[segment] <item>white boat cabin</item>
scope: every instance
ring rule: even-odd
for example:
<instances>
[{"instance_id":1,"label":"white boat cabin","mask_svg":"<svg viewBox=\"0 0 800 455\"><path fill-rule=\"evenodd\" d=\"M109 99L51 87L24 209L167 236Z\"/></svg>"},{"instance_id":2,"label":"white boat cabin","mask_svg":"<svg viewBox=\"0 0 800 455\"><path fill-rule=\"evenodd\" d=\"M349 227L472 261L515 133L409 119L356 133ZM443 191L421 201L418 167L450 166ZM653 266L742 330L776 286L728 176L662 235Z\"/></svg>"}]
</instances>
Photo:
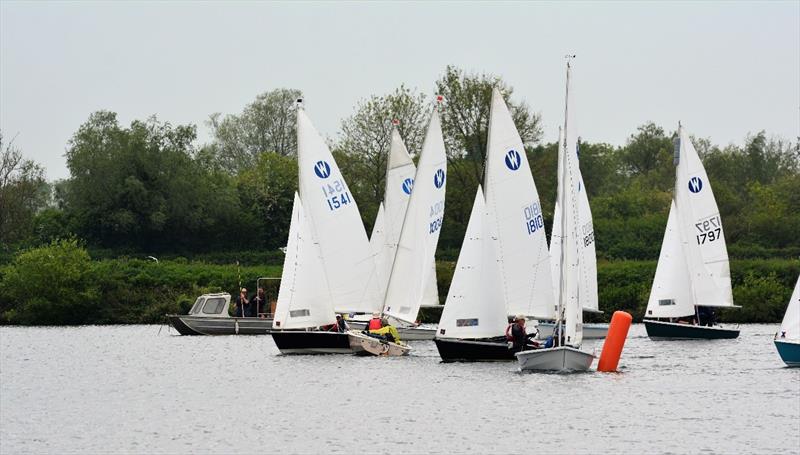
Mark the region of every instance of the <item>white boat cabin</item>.
<instances>
[{"instance_id":1,"label":"white boat cabin","mask_svg":"<svg viewBox=\"0 0 800 455\"><path fill-rule=\"evenodd\" d=\"M200 295L190 310L189 315L201 317L230 317L228 311L231 298L230 294L226 293L213 293Z\"/></svg>"}]
</instances>

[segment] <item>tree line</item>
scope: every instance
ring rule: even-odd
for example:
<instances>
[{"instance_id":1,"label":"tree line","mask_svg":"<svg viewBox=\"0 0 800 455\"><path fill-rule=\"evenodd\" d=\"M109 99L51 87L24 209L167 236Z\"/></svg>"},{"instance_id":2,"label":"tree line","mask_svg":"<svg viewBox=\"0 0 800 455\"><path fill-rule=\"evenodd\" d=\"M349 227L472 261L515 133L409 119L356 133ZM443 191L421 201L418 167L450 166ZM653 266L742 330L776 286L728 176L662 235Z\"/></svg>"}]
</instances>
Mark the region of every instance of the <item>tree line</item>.
<instances>
[{"instance_id":1,"label":"tree line","mask_svg":"<svg viewBox=\"0 0 800 455\"><path fill-rule=\"evenodd\" d=\"M0 134L0 251L7 260L18 249L44 244L58 238L80 238L91 248L122 254L177 254L186 256L229 251L273 251L285 245L293 197L297 184L295 102L303 93L294 89L277 89L259 95L239 113L209 115L212 141L198 145L196 125L175 125L154 117L122 125L113 111L92 112L68 142L66 155L70 178L47 183L40 165L24 158L22 152ZM764 131L746 134L744 145L717 146L701 136L692 138L708 173L718 203L732 258L800 256L800 148L798 142L770 136ZM593 214L598 255L601 260L657 259L674 186L673 143L676 132L647 121L633 131L623 146L581 141L580 163ZM434 92L445 97L440 112L449 160L445 219L439 245L440 257L454 258L462 241L476 187L482 179L492 87L498 87L508 103L525 146L550 232L556 185L557 143L542 143L541 116L514 95L513 88L496 75L468 73L450 65L434 83ZM411 151L419 152L433 101L426 93L402 85L391 92L362 99L329 142L370 232L384 190L385 168L393 120Z\"/></svg>"}]
</instances>

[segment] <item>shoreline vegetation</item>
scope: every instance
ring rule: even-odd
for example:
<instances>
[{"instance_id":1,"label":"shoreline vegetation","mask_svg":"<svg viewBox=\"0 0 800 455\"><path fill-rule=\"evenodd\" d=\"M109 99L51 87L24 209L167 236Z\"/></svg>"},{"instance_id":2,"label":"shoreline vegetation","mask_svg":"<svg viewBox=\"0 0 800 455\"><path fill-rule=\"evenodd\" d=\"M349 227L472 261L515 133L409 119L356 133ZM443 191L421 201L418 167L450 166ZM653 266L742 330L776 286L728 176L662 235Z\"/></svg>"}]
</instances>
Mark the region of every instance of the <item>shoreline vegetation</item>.
<instances>
[{"instance_id":1,"label":"shoreline vegetation","mask_svg":"<svg viewBox=\"0 0 800 455\"><path fill-rule=\"evenodd\" d=\"M292 88L271 88L235 113L213 113L208 116L209 141L200 143L196 124L179 125L154 116L122 124L114 111L92 111L64 146L69 178L47 182L43 168L0 132L0 324L75 324L161 322L164 313L183 313L203 291L234 291L240 281L252 294L257 276L279 277L297 183L296 109L303 92ZM491 93L497 87L509 107L535 180L546 232L551 233L556 187L557 143L546 141L542 114L523 100L501 76L446 66L438 79L422 89L403 86L359 100L328 142L361 214L366 233L370 233L386 188L386 164L392 129L396 128L412 154L420 152L434 94L443 96L439 108L447 155L447 185L444 220L436 254L440 300L444 301L464 235L477 186L484 174ZM743 308L720 312L720 320L732 322L772 322L780 320L800 269L800 139L775 137L755 125L753 132L742 131L742 144L715 144L703 135L705 124L686 125L706 170L718 205L731 262L734 302ZM623 309L641 321L661 246L675 184L675 131L645 120L618 146L590 137L579 139L580 166L591 208L598 263L599 299L603 315L585 315L588 322L607 319L613 310Z\"/></svg>"},{"instance_id":2,"label":"shoreline vegetation","mask_svg":"<svg viewBox=\"0 0 800 455\"><path fill-rule=\"evenodd\" d=\"M0 324L29 325L66 325L162 323L166 313L185 314L198 296L204 293L224 291L235 295L239 282L252 294L255 290L256 279L262 277L280 278L283 256L280 252L260 255L260 262L214 263L209 255L201 261L178 258L154 260L133 258L93 259L76 239L55 241L46 246L30 249L18 254L13 261L0 267ZM780 321L800 270L800 262L796 259L774 259L731 259L734 302L742 308L720 311L719 318L723 323L771 323ZM601 315L586 314L586 322L607 322L616 309L631 312L637 322L643 317L657 261L631 260L598 262L598 283ZM440 302L444 303L455 266L455 260L438 260L437 267ZM438 312L434 310L420 313L422 322L437 322ZM275 281L267 287L268 297L277 299L277 287ZM235 253L226 253L218 258L224 260Z\"/></svg>"}]
</instances>

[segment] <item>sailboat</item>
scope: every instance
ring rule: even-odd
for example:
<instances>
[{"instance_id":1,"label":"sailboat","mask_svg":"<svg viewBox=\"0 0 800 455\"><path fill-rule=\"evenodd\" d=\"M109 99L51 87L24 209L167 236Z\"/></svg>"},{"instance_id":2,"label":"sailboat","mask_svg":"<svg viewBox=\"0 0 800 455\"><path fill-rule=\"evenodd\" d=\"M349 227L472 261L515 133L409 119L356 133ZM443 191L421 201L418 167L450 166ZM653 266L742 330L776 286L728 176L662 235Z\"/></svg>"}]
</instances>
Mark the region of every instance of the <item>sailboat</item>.
<instances>
[{"instance_id":1,"label":"sailboat","mask_svg":"<svg viewBox=\"0 0 800 455\"><path fill-rule=\"evenodd\" d=\"M584 312L597 313L602 313L599 309L599 302L597 290L597 265L592 218L587 193L579 166L575 166L576 179L578 183L577 191L578 207L578 223L582 240L578 245L579 263L579 273L584 279L586 286L586 297L582 302ZM551 268L556 301L558 301L560 290L559 286L561 245L561 239L560 232L554 228L551 234L550 252ZM608 324L584 324L583 331L584 339L603 339L608 333ZM555 324L549 321L538 321L539 338L543 339L553 335ZM561 222L561 205L556 201L553 220L553 226L559 226ZM565 152L561 150L564 146L563 131L559 128L558 152L559 156ZM579 163L579 152L580 144L576 142L575 155L576 163Z\"/></svg>"},{"instance_id":2,"label":"sailboat","mask_svg":"<svg viewBox=\"0 0 800 455\"><path fill-rule=\"evenodd\" d=\"M490 225L483 191L479 184L448 295L437 329L435 342L441 358L445 361L479 361L514 360L514 351L509 349L504 333L507 326L506 306L503 298L502 287L496 252L497 241L490 233Z\"/></svg>"},{"instance_id":3,"label":"sailboat","mask_svg":"<svg viewBox=\"0 0 800 455\"><path fill-rule=\"evenodd\" d=\"M791 297L785 314L778 332L775 336L774 342L779 354L784 362L789 366L794 367L800 367L800 278L798 278Z\"/></svg>"},{"instance_id":4,"label":"sailboat","mask_svg":"<svg viewBox=\"0 0 800 455\"><path fill-rule=\"evenodd\" d=\"M558 192L558 203L562 210L559 225L554 225L553 230L559 229L560 235L558 303L556 314L556 327L561 327L563 322L563 332L555 334L553 347L519 352L515 354L522 371L587 371L594 360L593 354L581 350L583 336L582 309L584 301L590 302L597 299L596 295L596 277L591 277L592 267L581 268L581 262L587 259L580 245L585 245L587 240L584 233L580 211L579 188L581 184L577 155L575 151L577 146L577 135L569 128L572 112L570 108L570 86L571 66L568 60L567 67L566 82L565 121L563 133L563 147L559 147Z\"/></svg>"},{"instance_id":5,"label":"sailboat","mask_svg":"<svg viewBox=\"0 0 800 455\"><path fill-rule=\"evenodd\" d=\"M349 353L351 350L347 334L317 329L322 326L335 324L336 317L330 297L330 291L322 262L320 248L311 231L311 224L305 211L299 195L295 194L286 254L279 293L273 323L272 337L281 352L285 354L312 353Z\"/></svg>"},{"instance_id":6,"label":"sailboat","mask_svg":"<svg viewBox=\"0 0 800 455\"><path fill-rule=\"evenodd\" d=\"M417 316L427 290L444 214L447 161L438 108L434 107L423 145L411 192L403 218L402 226L393 260L384 298L382 314L406 327L416 325Z\"/></svg>"},{"instance_id":7,"label":"sailboat","mask_svg":"<svg viewBox=\"0 0 800 455\"><path fill-rule=\"evenodd\" d=\"M514 360L513 351L508 348L505 332L508 314L520 314L535 318L554 319L555 312L548 251L539 199L521 139L514 124L513 119L499 91L495 88L492 95L484 188L478 190L448 296L438 328L435 341L441 357L445 361Z\"/></svg>"},{"instance_id":8,"label":"sailboat","mask_svg":"<svg viewBox=\"0 0 800 455\"><path fill-rule=\"evenodd\" d=\"M273 339L281 351L295 353L350 352L347 334L333 335L320 331L318 327L335 323L335 312L373 312L380 308L378 285L374 261L356 203L327 145L314 127L300 104L297 113L299 192L294 203L293 214L272 333ZM337 339L332 348L330 338Z\"/></svg>"},{"instance_id":9,"label":"sailboat","mask_svg":"<svg viewBox=\"0 0 800 455\"><path fill-rule=\"evenodd\" d=\"M732 294L728 256L721 219L708 177L697 153L683 127L679 125L678 136L675 143L674 164L676 168L676 180L666 229L646 311L644 323L650 339L729 339L738 337L739 330L714 325L714 308L729 308L734 307Z\"/></svg>"}]
</instances>

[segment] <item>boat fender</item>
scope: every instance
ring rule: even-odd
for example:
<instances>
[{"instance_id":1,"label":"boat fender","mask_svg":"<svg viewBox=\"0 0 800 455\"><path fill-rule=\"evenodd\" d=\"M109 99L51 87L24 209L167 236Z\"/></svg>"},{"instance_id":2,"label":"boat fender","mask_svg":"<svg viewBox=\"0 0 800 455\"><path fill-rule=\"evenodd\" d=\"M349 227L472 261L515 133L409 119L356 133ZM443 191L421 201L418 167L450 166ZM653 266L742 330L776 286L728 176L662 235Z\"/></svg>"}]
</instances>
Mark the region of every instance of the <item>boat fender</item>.
<instances>
[{"instance_id":1,"label":"boat fender","mask_svg":"<svg viewBox=\"0 0 800 455\"><path fill-rule=\"evenodd\" d=\"M632 317L629 313L622 311L616 311L613 315L611 321L598 364L597 370L603 372L616 372L627 335L632 322Z\"/></svg>"}]
</instances>

